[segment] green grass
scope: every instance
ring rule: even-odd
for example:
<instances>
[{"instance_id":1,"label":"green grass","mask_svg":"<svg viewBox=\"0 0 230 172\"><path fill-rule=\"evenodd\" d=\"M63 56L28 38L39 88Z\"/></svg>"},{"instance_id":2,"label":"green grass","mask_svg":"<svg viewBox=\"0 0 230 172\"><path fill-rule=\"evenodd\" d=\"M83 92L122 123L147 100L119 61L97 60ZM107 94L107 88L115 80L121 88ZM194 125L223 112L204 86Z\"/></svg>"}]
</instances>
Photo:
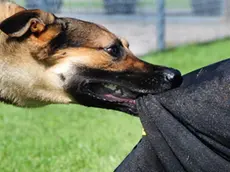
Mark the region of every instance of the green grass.
<instances>
[{"instance_id":1,"label":"green grass","mask_svg":"<svg viewBox=\"0 0 230 172\"><path fill-rule=\"evenodd\" d=\"M15 107L10 105L0 104L0 171L7 172L73 172L77 171L80 172L105 172L112 171L122 160L133 147L141 137L141 126L138 119L125 114L112 111L90 108L74 105L53 105L41 108L33 109L24 109ZM208 44L193 45L185 46L172 50L161 53L154 53L147 55L144 59L150 62L178 68L184 73L214 62L227 58L230 54L230 39L223 40Z\"/></svg>"},{"instance_id":2,"label":"green grass","mask_svg":"<svg viewBox=\"0 0 230 172\"><path fill-rule=\"evenodd\" d=\"M198 44L193 44L169 50L165 52L161 53L153 53L148 55L144 57L144 60L156 64L164 64L164 65L173 67L179 69L184 74L189 72L193 70L214 62L230 57L230 37L225 39L213 42Z\"/></svg>"},{"instance_id":3,"label":"green grass","mask_svg":"<svg viewBox=\"0 0 230 172\"><path fill-rule=\"evenodd\" d=\"M181 9L179 8L186 9L184 8L188 9L191 8L190 3L191 0L166 0L166 8L173 9Z\"/></svg>"},{"instance_id":4,"label":"green grass","mask_svg":"<svg viewBox=\"0 0 230 172\"><path fill-rule=\"evenodd\" d=\"M98 9L103 8L103 0L63 0L64 4L64 7L68 9L69 8L73 9L82 8L88 9L91 8L91 9L93 8ZM190 5L190 0L166 0L166 8L173 9L187 9L191 8ZM152 7L152 9L154 9L156 8L156 4L155 1L151 0L139 0L138 2L138 6L142 8L143 7ZM15 2L23 6L25 6L25 0L12 0Z\"/></svg>"},{"instance_id":5,"label":"green grass","mask_svg":"<svg viewBox=\"0 0 230 172\"><path fill-rule=\"evenodd\" d=\"M70 0L64 0L64 7L67 8L77 8L75 9L80 8L103 8L103 1L101 0L92 0L94 1L90 0L92 1L87 0L89 1L85 0L87 1L82 0L84 1L80 0L82 1Z\"/></svg>"},{"instance_id":6,"label":"green grass","mask_svg":"<svg viewBox=\"0 0 230 172\"><path fill-rule=\"evenodd\" d=\"M64 4L65 8L71 7L72 8L103 8L103 0L83 0L79 1L73 0L64 0ZM190 0L167 0L166 3L166 8L173 8L177 9L184 8L190 8ZM155 9L156 7L155 1L151 0L139 0L138 2L137 0L139 8L140 7L151 7L152 5L152 9Z\"/></svg>"},{"instance_id":7,"label":"green grass","mask_svg":"<svg viewBox=\"0 0 230 172\"><path fill-rule=\"evenodd\" d=\"M121 160L130 150L139 139L141 134L140 124L136 118L116 112L103 110L99 109L87 108L80 106L54 105L36 109L26 109L18 108L8 105L0 104L1 111L0 120L0 171L16 171L29 172L33 171L48 172L58 171L62 172L66 171L110 171L118 165Z\"/></svg>"}]
</instances>

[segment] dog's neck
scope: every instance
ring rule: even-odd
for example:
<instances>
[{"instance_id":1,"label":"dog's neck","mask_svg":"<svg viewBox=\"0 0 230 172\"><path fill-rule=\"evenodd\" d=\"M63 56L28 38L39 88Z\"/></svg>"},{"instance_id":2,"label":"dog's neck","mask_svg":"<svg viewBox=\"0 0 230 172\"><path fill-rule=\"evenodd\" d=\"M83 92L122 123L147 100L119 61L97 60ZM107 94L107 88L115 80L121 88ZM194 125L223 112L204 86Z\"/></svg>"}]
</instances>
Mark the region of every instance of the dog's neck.
<instances>
[{"instance_id":1,"label":"dog's neck","mask_svg":"<svg viewBox=\"0 0 230 172\"><path fill-rule=\"evenodd\" d=\"M25 10L24 8L6 0L2 0L0 3L0 12L1 10L0 17L0 23L6 19L19 12ZM12 104L12 101L8 100L7 99L0 96L0 102L3 102L8 104Z\"/></svg>"},{"instance_id":2,"label":"dog's neck","mask_svg":"<svg viewBox=\"0 0 230 172\"><path fill-rule=\"evenodd\" d=\"M0 12L1 10L0 17L0 22L1 22L7 18L8 18L13 15L21 11L25 10L26 9L18 5L11 2L0 2Z\"/></svg>"}]
</instances>

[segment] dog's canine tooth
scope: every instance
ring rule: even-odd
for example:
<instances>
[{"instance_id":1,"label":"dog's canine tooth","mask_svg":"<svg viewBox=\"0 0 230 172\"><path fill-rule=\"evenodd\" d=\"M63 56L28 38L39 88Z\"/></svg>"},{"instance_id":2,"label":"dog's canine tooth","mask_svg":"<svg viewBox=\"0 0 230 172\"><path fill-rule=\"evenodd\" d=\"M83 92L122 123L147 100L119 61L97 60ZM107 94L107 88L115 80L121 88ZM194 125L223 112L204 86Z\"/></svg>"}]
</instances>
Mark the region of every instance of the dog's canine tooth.
<instances>
[{"instance_id":1,"label":"dog's canine tooth","mask_svg":"<svg viewBox=\"0 0 230 172\"><path fill-rule=\"evenodd\" d=\"M115 92L115 93L120 94L121 94L121 90L119 89L118 88Z\"/></svg>"}]
</instances>

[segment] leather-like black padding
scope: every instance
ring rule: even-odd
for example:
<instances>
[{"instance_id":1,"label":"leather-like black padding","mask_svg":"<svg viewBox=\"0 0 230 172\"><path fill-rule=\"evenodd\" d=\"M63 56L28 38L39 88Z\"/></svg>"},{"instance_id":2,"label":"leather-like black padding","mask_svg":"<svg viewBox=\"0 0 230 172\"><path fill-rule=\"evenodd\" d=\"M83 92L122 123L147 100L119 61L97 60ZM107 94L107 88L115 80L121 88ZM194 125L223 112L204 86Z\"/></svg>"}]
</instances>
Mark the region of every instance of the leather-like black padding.
<instances>
[{"instance_id":1,"label":"leather-like black padding","mask_svg":"<svg viewBox=\"0 0 230 172\"><path fill-rule=\"evenodd\" d=\"M115 171L120 172L180 172L184 171L191 172L230 172L230 60L225 60L192 72L184 76L184 81L180 87L158 95L149 95L138 100L138 108L140 119L147 134L141 140Z\"/></svg>"}]
</instances>

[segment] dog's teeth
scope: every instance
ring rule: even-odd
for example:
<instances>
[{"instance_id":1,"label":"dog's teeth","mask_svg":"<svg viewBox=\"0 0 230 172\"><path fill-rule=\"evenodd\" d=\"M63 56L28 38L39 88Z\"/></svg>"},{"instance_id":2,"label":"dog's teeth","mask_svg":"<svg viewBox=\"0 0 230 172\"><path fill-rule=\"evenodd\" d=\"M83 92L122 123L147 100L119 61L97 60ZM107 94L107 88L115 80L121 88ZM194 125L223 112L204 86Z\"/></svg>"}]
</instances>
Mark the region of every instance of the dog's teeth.
<instances>
[{"instance_id":1,"label":"dog's teeth","mask_svg":"<svg viewBox=\"0 0 230 172\"><path fill-rule=\"evenodd\" d=\"M121 94L121 90L119 89L118 88L115 92L115 93L120 94Z\"/></svg>"},{"instance_id":2,"label":"dog's teeth","mask_svg":"<svg viewBox=\"0 0 230 172\"><path fill-rule=\"evenodd\" d=\"M116 90L117 89L117 85L109 84L104 84L104 88L105 87L112 90Z\"/></svg>"}]
</instances>

